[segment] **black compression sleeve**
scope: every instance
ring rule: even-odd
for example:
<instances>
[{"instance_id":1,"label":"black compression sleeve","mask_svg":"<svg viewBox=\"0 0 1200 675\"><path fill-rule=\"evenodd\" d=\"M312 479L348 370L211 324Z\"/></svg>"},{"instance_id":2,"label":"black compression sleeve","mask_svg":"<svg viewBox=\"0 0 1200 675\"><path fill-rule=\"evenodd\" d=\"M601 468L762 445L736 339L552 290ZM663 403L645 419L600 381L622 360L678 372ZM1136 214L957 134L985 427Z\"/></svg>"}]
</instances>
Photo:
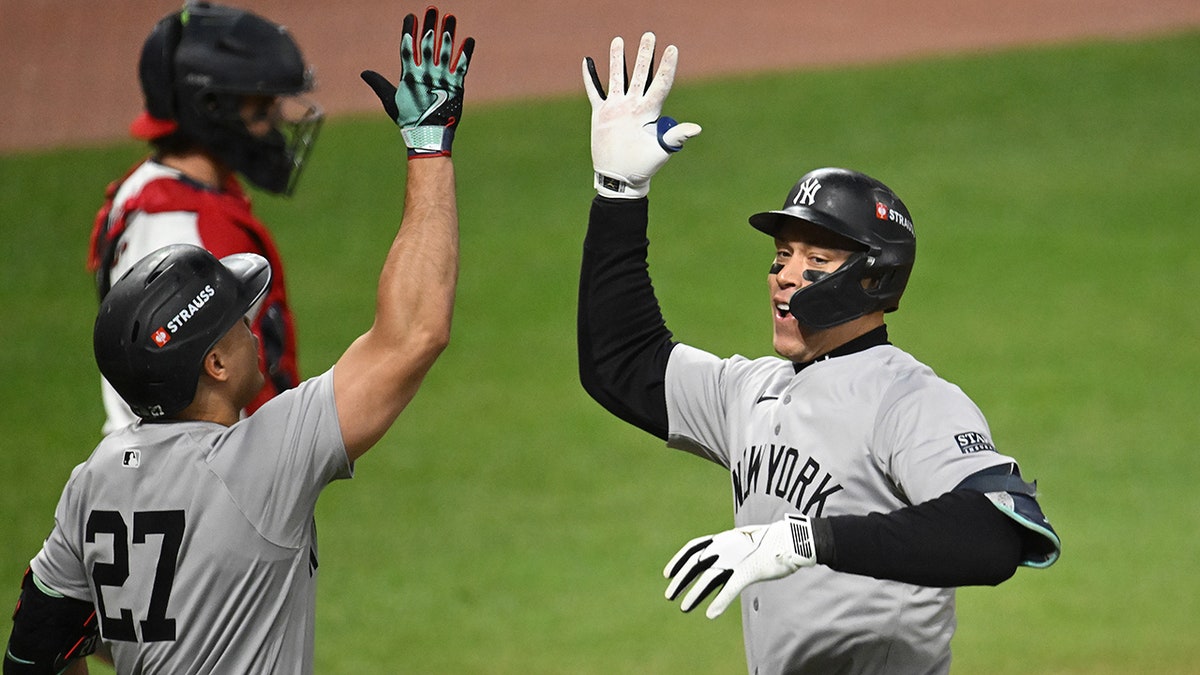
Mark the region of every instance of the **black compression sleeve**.
<instances>
[{"instance_id":1,"label":"black compression sleeve","mask_svg":"<svg viewBox=\"0 0 1200 675\"><path fill-rule=\"evenodd\" d=\"M670 352L675 344L662 316L649 276L647 259L649 243L647 239L648 203L647 199L625 200L608 199L598 196L593 200L582 258L577 323L579 369L582 386L596 401L617 417L665 440L668 432L665 392L665 371Z\"/></svg>"},{"instance_id":2,"label":"black compression sleeve","mask_svg":"<svg viewBox=\"0 0 1200 675\"><path fill-rule=\"evenodd\" d=\"M4 660L3 675L53 675L62 671L71 660L89 655L93 652L99 639L95 612L90 602L59 596L46 595L37 585L31 571L27 570L22 585L22 592L13 616L13 625Z\"/></svg>"},{"instance_id":3,"label":"black compression sleeve","mask_svg":"<svg viewBox=\"0 0 1200 675\"><path fill-rule=\"evenodd\" d=\"M889 513L863 516L837 516L813 519L814 537L818 545L817 560L835 570L932 587L953 587L975 585L997 585L1012 576L1021 560L1022 538L1019 525L1006 516L981 492L963 489L949 492L936 499Z\"/></svg>"}]
</instances>

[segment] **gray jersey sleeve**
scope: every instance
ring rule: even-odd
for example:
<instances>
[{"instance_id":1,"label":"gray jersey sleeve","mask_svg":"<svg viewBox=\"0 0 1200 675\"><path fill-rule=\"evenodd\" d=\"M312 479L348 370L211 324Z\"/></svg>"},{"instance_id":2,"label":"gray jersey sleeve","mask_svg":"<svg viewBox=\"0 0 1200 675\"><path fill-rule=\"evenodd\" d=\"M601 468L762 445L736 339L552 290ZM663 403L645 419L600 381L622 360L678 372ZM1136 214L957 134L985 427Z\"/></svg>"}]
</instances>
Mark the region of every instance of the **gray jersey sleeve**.
<instances>
[{"instance_id":1,"label":"gray jersey sleeve","mask_svg":"<svg viewBox=\"0 0 1200 675\"><path fill-rule=\"evenodd\" d=\"M230 428L213 450L208 464L224 482L231 496L248 519L259 524L263 536L277 544L291 547L306 537L317 499L322 489L333 480L352 477L353 468L345 453L333 398L333 379L331 370L269 401L251 416Z\"/></svg>"},{"instance_id":2,"label":"gray jersey sleeve","mask_svg":"<svg viewBox=\"0 0 1200 675\"><path fill-rule=\"evenodd\" d=\"M741 358L723 359L702 350L683 344L678 344L671 353L666 373L666 393L669 427L668 446L695 454L729 468L728 440L730 419L726 412L726 389L727 373L745 360Z\"/></svg>"},{"instance_id":3,"label":"gray jersey sleeve","mask_svg":"<svg viewBox=\"0 0 1200 675\"><path fill-rule=\"evenodd\" d=\"M55 525L38 555L31 563L34 573L55 591L71 598L91 601L92 592L84 566L83 538L68 535L81 530L80 520L86 509L81 502L81 492L72 488L85 465L81 464L75 467L56 506L54 519Z\"/></svg>"},{"instance_id":4,"label":"gray jersey sleeve","mask_svg":"<svg viewBox=\"0 0 1200 675\"><path fill-rule=\"evenodd\" d=\"M983 414L970 398L958 387L934 376L931 371L924 368L906 372L891 385L881 403L871 445L883 470L912 505L936 498L955 487L967 477L981 470L1001 464L1016 464L1015 460L999 453L991 440L991 433Z\"/></svg>"}]
</instances>

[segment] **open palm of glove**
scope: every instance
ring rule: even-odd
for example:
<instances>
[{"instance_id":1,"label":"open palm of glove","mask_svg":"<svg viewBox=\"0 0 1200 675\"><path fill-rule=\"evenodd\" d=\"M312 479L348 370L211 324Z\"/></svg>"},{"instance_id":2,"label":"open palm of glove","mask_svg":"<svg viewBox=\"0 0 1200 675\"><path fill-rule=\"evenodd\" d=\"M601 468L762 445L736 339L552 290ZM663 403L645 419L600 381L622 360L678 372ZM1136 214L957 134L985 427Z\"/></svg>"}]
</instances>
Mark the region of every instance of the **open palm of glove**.
<instances>
[{"instance_id":1,"label":"open palm of glove","mask_svg":"<svg viewBox=\"0 0 1200 675\"><path fill-rule=\"evenodd\" d=\"M701 128L693 123L677 123L669 117L660 116L664 101L673 83L679 52L673 44L665 49L657 73L652 73L655 45L655 34L647 32L642 36L631 78L627 78L623 39L615 37L610 46L607 94L590 56L583 61L584 86L592 107L591 126L591 147L596 188L601 195L622 198L637 198L646 196L651 178L666 162L671 153L678 151L686 140L700 133Z\"/></svg>"},{"instance_id":2,"label":"open palm of glove","mask_svg":"<svg viewBox=\"0 0 1200 675\"><path fill-rule=\"evenodd\" d=\"M375 91L390 118L400 127L410 157L427 157L449 155L455 131L462 114L464 82L475 43L473 38L465 38L456 57L454 50L455 16L447 14L438 33L438 12L434 6L426 10L417 53L417 18L412 13L405 17L400 47L401 73L398 85L394 85L385 77L374 71L363 71L360 76Z\"/></svg>"},{"instance_id":3,"label":"open palm of glove","mask_svg":"<svg viewBox=\"0 0 1200 675\"><path fill-rule=\"evenodd\" d=\"M707 609L706 616L711 620L723 613L744 588L753 583L784 577L803 567L811 566L816 563L811 527L807 517L788 514L783 520L768 524L742 527L691 540L678 551L664 569L664 577L672 579L666 591L666 599L674 600L684 588L695 581L691 589L683 598L679 609L688 613L715 590L721 589Z\"/></svg>"}]
</instances>

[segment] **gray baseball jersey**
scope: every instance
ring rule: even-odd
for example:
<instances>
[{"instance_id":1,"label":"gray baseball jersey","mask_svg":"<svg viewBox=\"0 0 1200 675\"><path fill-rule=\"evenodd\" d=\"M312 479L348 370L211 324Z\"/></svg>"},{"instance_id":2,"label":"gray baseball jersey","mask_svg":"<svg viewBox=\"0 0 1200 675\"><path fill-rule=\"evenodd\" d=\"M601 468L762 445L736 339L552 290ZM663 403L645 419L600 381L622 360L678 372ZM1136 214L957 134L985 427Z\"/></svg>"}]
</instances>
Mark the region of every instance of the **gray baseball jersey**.
<instances>
[{"instance_id":1,"label":"gray baseball jersey","mask_svg":"<svg viewBox=\"0 0 1200 675\"><path fill-rule=\"evenodd\" d=\"M975 404L959 389L897 347L886 345L815 363L797 373L792 362L775 358L720 358L686 345L677 345L670 356L666 378L670 446L690 451L720 464L730 470L736 526L770 523L791 512L814 516L858 515L892 511L938 497L981 469L1016 462L994 450L985 418ZM948 673L951 637L956 625L953 589L930 588L836 572L820 565L777 580L754 584L741 593L745 646L750 673Z\"/></svg>"},{"instance_id":2,"label":"gray baseball jersey","mask_svg":"<svg viewBox=\"0 0 1200 675\"><path fill-rule=\"evenodd\" d=\"M344 450L333 397L332 370L276 397L251 416L230 427L208 422L136 423L105 438L86 461L74 469L56 509L54 530L30 565L46 585L69 597L92 600L119 673L312 673L317 557L314 511L318 495L331 480L351 477L353 470Z\"/></svg>"}]
</instances>

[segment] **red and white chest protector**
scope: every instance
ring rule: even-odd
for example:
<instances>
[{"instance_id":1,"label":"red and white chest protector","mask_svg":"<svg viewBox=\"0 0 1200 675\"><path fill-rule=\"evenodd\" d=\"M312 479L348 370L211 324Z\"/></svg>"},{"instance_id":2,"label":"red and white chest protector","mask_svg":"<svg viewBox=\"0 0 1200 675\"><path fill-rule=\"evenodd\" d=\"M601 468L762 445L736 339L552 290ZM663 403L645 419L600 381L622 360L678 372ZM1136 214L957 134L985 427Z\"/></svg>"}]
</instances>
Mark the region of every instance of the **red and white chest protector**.
<instances>
[{"instance_id":1,"label":"red and white chest protector","mask_svg":"<svg viewBox=\"0 0 1200 675\"><path fill-rule=\"evenodd\" d=\"M288 304L283 264L269 230L252 214L251 203L235 176L230 177L219 191L190 180L175 170L149 160L135 167L125 178L110 185L92 231L88 267L96 276L101 296L109 286L142 257L168 244L186 243L201 246L219 258L236 253L256 253L266 258L272 269L272 284L252 323L252 330L259 340L260 366L267 382L244 413L249 414L277 394L299 383L293 316ZM107 419L104 432L109 433L136 419L107 383L103 383Z\"/></svg>"}]
</instances>

